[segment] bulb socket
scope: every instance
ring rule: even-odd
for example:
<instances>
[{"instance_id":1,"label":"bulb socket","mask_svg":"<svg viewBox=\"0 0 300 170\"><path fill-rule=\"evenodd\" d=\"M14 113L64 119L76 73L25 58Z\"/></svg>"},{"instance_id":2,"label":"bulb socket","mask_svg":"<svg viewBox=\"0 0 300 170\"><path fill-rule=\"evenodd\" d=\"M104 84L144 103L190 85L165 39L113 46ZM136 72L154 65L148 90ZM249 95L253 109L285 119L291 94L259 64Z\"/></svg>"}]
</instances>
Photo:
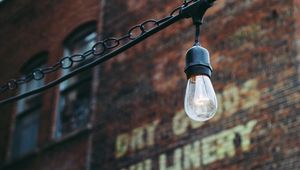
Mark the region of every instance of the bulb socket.
<instances>
[{"instance_id":1,"label":"bulb socket","mask_svg":"<svg viewBox=\"0 0 300 170\"><path fill-rule=\"evenodd\" d=\"M202 47L197 43L191 48L187 51L186 58L186 63L185 72L188 80L191 76L198 75L205 75L211 78L212 72L212 67L210 63L210 58L208 50Z\"/></svg>"}]
</instances>

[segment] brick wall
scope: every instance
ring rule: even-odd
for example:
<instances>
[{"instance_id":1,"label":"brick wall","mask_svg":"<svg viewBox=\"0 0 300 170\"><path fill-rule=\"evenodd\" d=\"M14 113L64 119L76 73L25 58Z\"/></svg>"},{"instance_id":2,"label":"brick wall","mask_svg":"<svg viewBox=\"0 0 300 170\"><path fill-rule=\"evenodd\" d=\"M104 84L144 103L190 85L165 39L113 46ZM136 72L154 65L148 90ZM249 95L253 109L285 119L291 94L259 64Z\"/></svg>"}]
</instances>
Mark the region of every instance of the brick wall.
<instances>
[{"instance_id":1,"label":"brick wall","mask_svg":"<svg viewBox=\"0 0 300 170\"><path fill-rule=\"evenodd\" d=\"M298 76L298 63L296 49L294 45L295 37L295 19L292 1L251 1L241 2L233 1L218 1L207 15L202 31L202 43L211 53L214 72L212 81L218 96L219 104L219 111L213 119L203 124L189 121L183 113L183 101L186 83L185 76L183 72L185 51L192 46L194 31L190 21L182 21L173 25L101 67L100 76L100 85L98 106L100 107L98 118L106 120L94 135L93 169L118 169L139 170L158 169L162 170L201 169L296 169L300 167L297 161L300 156L298 137L299 126L298 109L299 105ZM115 35L132 23L138 22L146 18L160 17L177 4L173 1L154 1L134 3L121 1L107 2L107 7L115 9L104 12L106 17L111 19L105 20L104 29L105 35ZM114 13L119 9L123 10L119 13Z\"/></svg>"},{"instance_id":2,"label":"brick wall","mask_svg":"<svg viewBox=\"0 0 300 170\"><path fill-rule=\"evenodd\" d=\"M20 68L33 56L41 52L48 52L48 65L56 63L63 55L63 43L66 37L77 28L87 22L99 20L100 10L100 4L97 0L85 1L47 1L25 0L21 2L12 1L5 1L0 4L0 21L1 29L0 33L1 70L1 84L12 78L20 76ZM53 88L44 93L43 111L40 115L39 132L39 144L37 149L34 153L19 160L10 160L9 152L10 152L12 132L15 120L14 111L15 104L7 105L7 109L1 108L1 115L0 160L0 164L8 169L26 169L30 170L37 169L86 169L87 163L88 133L82 136L78 135L64 143L58 141L66 141L61 139L57 141L53 138L55 126L55 119L58 88ZM60 72L47 75L47 82L56 79Z\"/></svg>"},{"instance_id":3,"label":"brick wall","mask_svg":"<svg viewBox=\"0 0 300 170\"><path fill-rule=\"evenodd\" d=\"M4 139L10 136L12 106L0 109L3 116L0 120L0 128L3 129L0 140L0 160L6 164L5 169L54 169L133 170L150 170L235 169L299 169L300 149L299 137L300 121L298 112L300 96L299 89L299 52L298 44L299 20L297 16L299 12L299 0L282 1L278 0L261 1L257 0L249 0L241 2L236 0L218 0L214 7L209 10L206 16L201 35L202 45L210 51L214 70L212 80L218 98L219 110L213 119L205 123L194 122L187 118L183 110L183 104L186 82L186 78L183 71L185 53L193 44L194 29L190 20L183 20L160 32L97 68L94 82L95 112L93 116L93 130L83 132L69 139L54 143L51 137L54 128L55 106L57 95L57 89L48 90L45 96L46 102L41 120L40 149L36 154L19 161L7 164L6 158L10 141ZM16 0L9 0L0 7L1 39L0 43L1 61L0 83L18 75L15 68L12 72L10 65L19 67L35 54L41 51L49 51L49 63L54 63L62 54L62 41L76 28L87 21L98 20L100 38L123 35L130 27L147 19L164 17L174 8L180 5L181 1L164 0L138 1L129 0L97 1L48 1L42 2L25 0L15 7ZM50 80L58 75L52 75L46 78Z\"/></svg>"}]
</instances>

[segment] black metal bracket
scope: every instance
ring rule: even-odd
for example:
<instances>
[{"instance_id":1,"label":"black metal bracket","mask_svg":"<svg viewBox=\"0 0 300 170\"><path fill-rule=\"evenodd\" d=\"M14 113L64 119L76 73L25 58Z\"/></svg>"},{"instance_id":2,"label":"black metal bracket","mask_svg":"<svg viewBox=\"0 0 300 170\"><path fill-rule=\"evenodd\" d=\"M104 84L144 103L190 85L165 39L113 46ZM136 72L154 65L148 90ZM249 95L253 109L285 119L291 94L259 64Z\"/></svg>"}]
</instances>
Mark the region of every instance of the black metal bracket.
<instances>
[{"instance_id":1,"label":"black metal bracket","mask_svg":"<svg viewBox=\"0 0 300 170\"><path fill-rule=\"evenodd\" d=\"M208 9L211 7L212 7L213 3L215 0L199 0L201 1L194 0L195 2L195 4L194 5L189 7L190 8L184 8L183 7L182 12L185 18L192 18L194 26L195 25L201 25L202 23L203 17L207 10Z\"/></svg>"},{"instance_id":2,"label":"black metal bracket","mask_svg":"<svg viewBox=\"0 0 300 170\"><path fill-rule=\"evenodd\" d=\"M195 44L193 45L200 44L199 38L200 36L200 25L202 25L204 15L209 8L212 7L215 0L198 0L200 1L194 0L195 4L192 6L188 8L184 8L180 11L182 12L184 17L187 18L192 18L193 23L195 26Z\"/></svg>"}]
</instances>

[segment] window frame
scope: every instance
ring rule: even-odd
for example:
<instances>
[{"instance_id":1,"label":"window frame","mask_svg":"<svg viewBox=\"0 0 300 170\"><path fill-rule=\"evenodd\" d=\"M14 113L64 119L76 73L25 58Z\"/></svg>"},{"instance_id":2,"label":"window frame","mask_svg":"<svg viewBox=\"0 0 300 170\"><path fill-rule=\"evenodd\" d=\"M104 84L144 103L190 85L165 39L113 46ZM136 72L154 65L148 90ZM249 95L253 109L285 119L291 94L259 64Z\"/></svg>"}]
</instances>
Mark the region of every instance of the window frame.
<instances>
[{"instance_id":1,"label":"window frame","mask_svg":"<svg viewBox=\"0 0 300 170\"><path fill-rule=\"evenodd\" d=\"M53 136L55 138L61 138L67 136L72 133L86 128L90 122L91 109L88 110L88 114L87 121L84 126L77 127L66 132L64 130L64 123L71 123L68 121L63 123L62 117L65 116L63 112L66 106L65 101L68 95L68 92L76 91L77 88L86 84L90 86L88 97L89 103L91 102L92 90L91 92L93 78L93 74L92 70L88 70L78 75L77 75L70 79L65 81L66 82L61 83L58 89L58 98L56 106L56 117L55 130ZM90 22L79 27L68 36L65 40L63 44L64 50L64 57L69 56L76 53L71 51L74 50L74 46L81 43L90 36L93 36L88 41L88 45L91 43L95 43L97 39L97 35L96 22ZM74 65L69 69L64 70L60 73L63 75L69 74L67 73L91 61L91 59L87 59L87 60L76 64L74 67ZM74 83L71 79L75 79ZM81 53L85 51L80 51ZM81 75L84 74L84 76ZM72 108L72 103L71 106Z\"/></svg>"},{"instance_id":2,"label":"window frame","mask_svg":"<svg viewBox=\"0 0 300 170\"><path fill-rule=\"evenodd\" d=\"M15 104L14 118L14 122L12 125L13 129L11 138L10 153L10 159L18 159L30 154L35 151L35 149L38 145L39 131L40 125L39 121L42 110L43 104L43 94L39 93L25 98L17 101ZM21 76L26 76L31 73L32 70L43 67L47 64L48 56L48 52L41 52L30 59L21 67L20 72ZM31 81L21 85L18 92L20 94L26 93L28 90L32 90L42 86L45 84L45 80L44 79L40 80L31 80ZM28 125L28 120L30 120L29 124L30 128L34 128L34 133L33 131L34 140L31 138L30 142L34 142L29 144L33 146L28 148L24 147L24 148L21 147L27 144L21 143L29 140L21 140L25 138L24 137L22 133L26 133ZM30 124L34 122L36 124Z\"/></svg>"}]
</instances>

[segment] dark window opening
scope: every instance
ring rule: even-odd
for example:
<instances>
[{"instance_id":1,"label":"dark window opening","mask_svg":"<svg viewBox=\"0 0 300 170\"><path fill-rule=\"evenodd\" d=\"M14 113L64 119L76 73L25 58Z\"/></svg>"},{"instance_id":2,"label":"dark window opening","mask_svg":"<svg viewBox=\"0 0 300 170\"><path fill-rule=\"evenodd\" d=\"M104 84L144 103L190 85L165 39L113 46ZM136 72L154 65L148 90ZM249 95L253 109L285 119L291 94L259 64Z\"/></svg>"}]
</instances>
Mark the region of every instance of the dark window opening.
<instances>
[{"instance_id":1,"label":"dark window opening","mask_svg":"<svg viewBox=\"0 0 300 170\"><path fill-rule=\"evenodd\" d=\"M60 95L58 103L56 137L59 137L74 131L74 130L84 128L88 123L90 119L90 111L91 99L92 71L88 70L60 84ZM88 50L90 50L96 41L96 29L95 24L93 24L77 30L68 37L65 44L64 56L69 56L75 54L81 54ZM64 75L77 68L87 63L88 60L84 62L76 63L69 69L63 70L62 74Z\"/></svg>"},{"instance_id":2,"label":"dark window opening","mask_svg":"<svg viewBox=\"0 0 300 170\"><path fill-rule=\"evenodd\" d=\"M41 111L42 103L42 98L43 98L42 94L38 94L22 99L17 102L15 127L14 130L12 148L12 158L14 159L22 156L31 152L36 148L38 139L39 115ZM21 70L23 76L29 75L32 70L43 67L46 63L47 57L47 53L41 53L27 62ZM20 85L19 89L19 95L26 92L40 87L44 85L44 79L40 80L33 80L27 83Z\"/></svg>"}]
</instances>

